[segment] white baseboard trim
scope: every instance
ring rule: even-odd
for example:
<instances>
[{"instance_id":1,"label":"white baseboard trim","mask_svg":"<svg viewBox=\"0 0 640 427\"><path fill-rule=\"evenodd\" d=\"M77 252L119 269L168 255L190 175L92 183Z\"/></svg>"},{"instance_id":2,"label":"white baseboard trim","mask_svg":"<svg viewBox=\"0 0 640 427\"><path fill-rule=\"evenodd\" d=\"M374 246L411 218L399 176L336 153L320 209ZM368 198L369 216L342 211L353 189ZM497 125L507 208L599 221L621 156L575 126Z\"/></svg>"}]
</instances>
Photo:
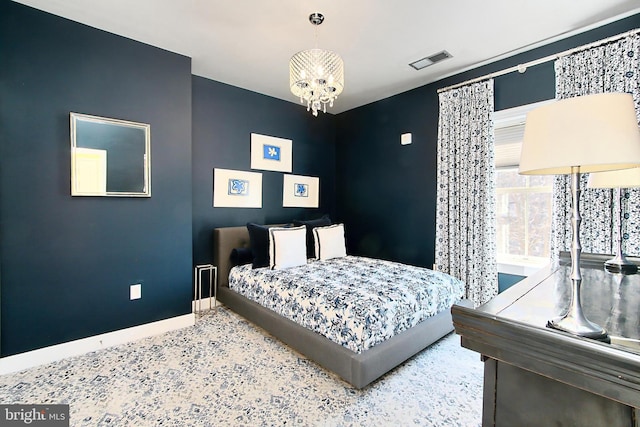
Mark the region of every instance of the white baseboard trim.
<instances>
[{"instance_id":1,"label":"white baseboard trim","mask_svg":"<svg viewBox=\"0 0 640 427\"><path fill-rule=\"evenodd\" d=\"M64 343L43 348L15 355L0 358L0 375L6 374L57 361L62 359L137 340L194 325L195 321L194 313L188 314L128 328Z\"/></svg>"}]
</instances>

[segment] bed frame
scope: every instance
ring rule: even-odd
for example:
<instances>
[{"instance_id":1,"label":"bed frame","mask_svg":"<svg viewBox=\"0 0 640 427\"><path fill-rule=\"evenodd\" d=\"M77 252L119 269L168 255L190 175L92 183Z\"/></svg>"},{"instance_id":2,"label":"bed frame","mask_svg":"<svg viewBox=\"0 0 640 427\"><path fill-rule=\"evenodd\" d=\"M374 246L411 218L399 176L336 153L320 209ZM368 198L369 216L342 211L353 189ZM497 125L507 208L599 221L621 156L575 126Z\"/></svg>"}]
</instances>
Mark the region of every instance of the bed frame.
<instances>
[{"instance_id":1,"label":"bed frame","mask_svg":"<svg viewBox=\"0 0 640 427\"><path fill-rule=\"evenodd\" d=\"M233 266L230 260L230 254L234 248L249 247L250 242L247 227L214 228L214 245L213 258L218 274L217 297L223 304L326 369L336 374L356 388L363 388L403 362L449 333L454 330L450 310L446 310L395 336L359 354L339 345L319 334L297 324L231 290L228 286L229 271ZM456 304L468 307L473 307L469 300L461 300Z\"/></svg>"}]
</instances>

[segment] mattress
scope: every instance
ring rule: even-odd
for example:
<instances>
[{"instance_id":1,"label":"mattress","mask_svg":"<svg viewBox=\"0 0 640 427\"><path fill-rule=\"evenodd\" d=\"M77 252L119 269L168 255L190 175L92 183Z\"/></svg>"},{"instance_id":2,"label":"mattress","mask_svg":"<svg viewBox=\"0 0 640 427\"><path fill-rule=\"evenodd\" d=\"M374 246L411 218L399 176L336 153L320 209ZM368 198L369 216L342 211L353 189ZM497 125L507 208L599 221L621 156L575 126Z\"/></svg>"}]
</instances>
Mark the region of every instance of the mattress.
<instances>
[{"instance_id":1,"label":"mattress","mask_svg":"<svg viewBox=\"0 0 640 427\"><path fill-rule=\"evenodd\" d=\"M252 269L251 264L233 267L229 275L229 286L232 290L298 324L316 332L356 353L360 353L442 311L450 309L453 304L464 296L464 283L454 277L427 269L388 261L352 256L320 261L310 260L306 265L280 270L265 268Z\"/></svg>"}]
</instances>

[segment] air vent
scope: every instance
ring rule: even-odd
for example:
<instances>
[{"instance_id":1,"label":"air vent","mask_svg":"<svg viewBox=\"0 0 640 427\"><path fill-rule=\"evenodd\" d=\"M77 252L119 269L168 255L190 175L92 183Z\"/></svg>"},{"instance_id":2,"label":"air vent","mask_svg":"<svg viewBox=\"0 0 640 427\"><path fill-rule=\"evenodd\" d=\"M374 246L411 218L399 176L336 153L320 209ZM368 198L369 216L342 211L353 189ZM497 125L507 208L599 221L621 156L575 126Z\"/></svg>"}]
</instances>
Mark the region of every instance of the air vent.
<instances>
[{"instance_id":1,"label":"air vent","mask_svg":"<svg viewBox=\"0 0 640 427\"><path fill-rule=\"evenodd\" d=\"M452 57L453 56L446 51L443 51L421 59L409 64L413 68L416 70L420 70L426 67L434 64L441 61Z\"/></svg>"}]
</instances>

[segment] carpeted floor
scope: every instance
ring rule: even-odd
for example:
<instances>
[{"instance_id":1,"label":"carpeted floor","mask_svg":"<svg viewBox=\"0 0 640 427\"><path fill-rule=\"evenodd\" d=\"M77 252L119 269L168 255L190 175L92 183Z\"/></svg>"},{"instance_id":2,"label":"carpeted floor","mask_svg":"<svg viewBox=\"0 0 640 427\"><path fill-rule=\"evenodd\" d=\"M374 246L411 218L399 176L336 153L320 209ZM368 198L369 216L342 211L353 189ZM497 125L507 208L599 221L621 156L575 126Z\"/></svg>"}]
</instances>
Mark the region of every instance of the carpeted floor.
<instances>
[{"instance_id":1,"label":"carpeted floor","mask_svg":"<svg viewBox=\"0 0 640 427\"><path fill-rule=\"evenodd\" d=\"M219 308L217 312L200 318L195 326L0 377L0 403L42 404L69 403L72 426L352 426L477 426L481 424L482 390L482 365L478 354L460 347L458 335L451 334L361 391L354 389L334 375L319 367L227 309Z\"/></svg>"}]
</instances>

